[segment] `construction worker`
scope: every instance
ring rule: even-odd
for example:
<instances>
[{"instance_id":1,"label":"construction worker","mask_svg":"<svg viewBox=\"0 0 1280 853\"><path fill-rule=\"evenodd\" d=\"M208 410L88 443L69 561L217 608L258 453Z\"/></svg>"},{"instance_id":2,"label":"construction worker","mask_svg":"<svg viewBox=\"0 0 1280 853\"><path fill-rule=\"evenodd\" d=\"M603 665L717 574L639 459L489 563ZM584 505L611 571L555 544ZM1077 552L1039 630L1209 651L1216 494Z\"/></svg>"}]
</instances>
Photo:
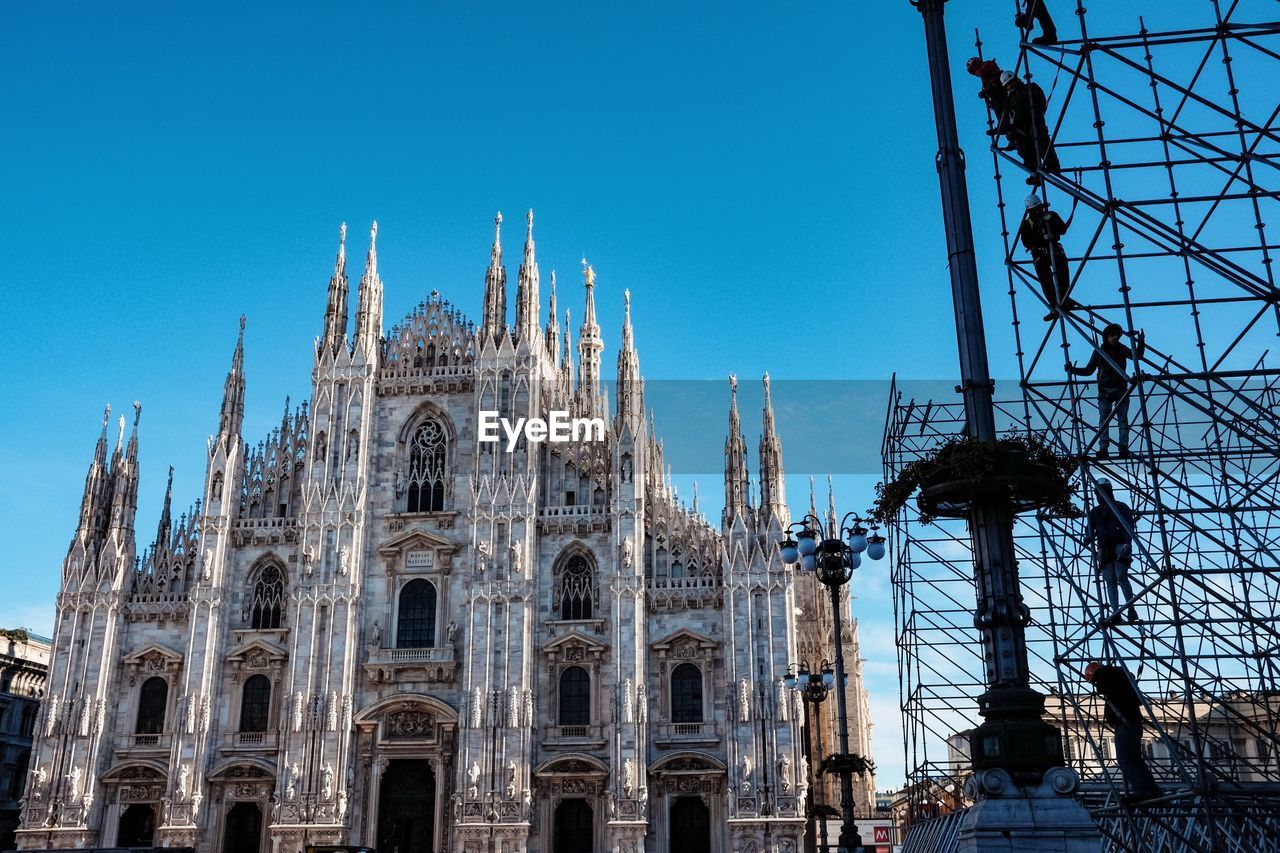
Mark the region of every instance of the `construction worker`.
<instances>
[{"instance_id":1,"label":"construction worker","mask_svg":"<svg viewBox=\"0 0 1280 853\"><path fill-rule=\"evenodd\" d=\"M1033 82L1026 84L1010 71L1003 71L1000 76L1001 84L1005 91L1007 106L999 131L1006 133L1030 175L1026 182L1031 185L1038 185L1042 182L1038 172L1057 174L1062 170L1046 124L1047 99L1041 87Z\"/></svg>"},{"instance_id":2,"label":"construction worker","mask_svg":"<svg viewBox=\"0 0 1280 853\"><path fill-rule=\"evenodd\" d=\"M1086 376L1098 372L1099 442L1098 459L1109 458L1110 432L1109 422L1113 414L1118 424L1118 455L1123 458L1129 455L1129 378L1124 369L1130 357L1136 362L1141 359L1145 348L1145 333L1140 330L1134 336L1136 352L1119 342L1124 331L1118 323L1110 323L1102 332L1103 343L1096 347L1089 362L1082 368L1067 362L1064 367L1067 373L1078 376Z\"/></svg>"},{"instance_id":3,"label":"construction worker","mask_svg":"<svg viewBox=\"0 0 1280 853\"><path fill-rule=\"evenodd\" d=\"M1059 308L1065 311L1075 310L1081 307L1079 303L1069 297L1072 284L1066 253L1060 242L1060 238L1068 230L1070 222L1064 222L1058 214L1050 209L1049 202L1033 193L1026 198L1026 212L1019 227L1018 236L1023 246L1031 255L1036 275L1049 310L1044 319L1049 322L1057 317Z\"/></svg>"},{"instance_id":4,"label":"construction worker","mask_svg":"<svg viewBox=\"0 0 1280 853\"><path fill-rule=\"evenodd\" d=\"M1127 800L1147 800L1160 797L1163 793L1147 765L1141 749L1143 718L1141 697L1135 684L1126 671L1121 667L1092 662L1085 668L1084 677L1105 701L1104 720L1113 727L1117 761L1129 792Z\"/></svg>"},{"instance_id":5,"label":"construction worker","mask_svg":"<svg viewBox=\"0 0 1280 853\"><path fill-rule=\"evenodd\" d=\"M1094 548L1096 572L1103 582L1110 607L1110 614L1104 621L1112 622L1118 620L1120 605L1120 594L1123 590L1125 601L1132 602L1134 595L1129 573L1133 560L1133 543L1132 532L1135 527L1135 517L1132 508L1115 498L1110 481L1103 479L1097 482L1095 489L1096 504L1088 513L1085 533L1086 539ZM1137 609L1130 602L1127 615L1129 622L1138 622Z\"/></svg>"},{"instance_id":6,"label":"construction worker","mask_svg":"<svg viewBox=\"0 0 1280 853\"><path fill-rule=\"evenodd\" d=\"M978 94L981 99L986 102L998 119L1003 115L1006 105L1005 91L1000 81L1001 70L994 59L984 60L978 57L972 57L966 61L966 71L981 80L981 88Z\"/></svg>"},{"instance_id":7,"label":"construction worker","mask_svg":"<svg viewBox=\"0 0 1280 853\"><path fill-rule=\"evenodd\" d=\"M1015 14L1015 25L1023 32L1023 41L1035 22L1041 27L1041 35L1031 39L1031 44L1050 45L1056 44L1057 38L1056 27L1047 8L1047 0L1028 0L1027 8Z\"/></svg>"}]
</instances>

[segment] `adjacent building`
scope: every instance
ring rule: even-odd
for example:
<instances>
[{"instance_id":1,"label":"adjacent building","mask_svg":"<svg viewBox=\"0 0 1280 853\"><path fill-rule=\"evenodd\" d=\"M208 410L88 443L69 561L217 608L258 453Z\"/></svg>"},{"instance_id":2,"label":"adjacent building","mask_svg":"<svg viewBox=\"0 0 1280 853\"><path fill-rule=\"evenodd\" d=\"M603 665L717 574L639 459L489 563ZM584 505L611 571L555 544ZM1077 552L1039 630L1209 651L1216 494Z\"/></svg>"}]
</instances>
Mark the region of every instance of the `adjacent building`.
<instances>
[{"instance_id":1,"label":"adjacent building","mask_svg":"<svg viewBox=\"0 0 1280 853\"><path fill-rule=\"evenodd\" d=\"M20 815L20 802L27 780L33 738L41 699L44 695L50 652L50 640L21 628L0 630L0 850L13 848Z\"/></svg>"},{"instance_id":2,"label":"adjacent building","mask_svg":"<svg viewBox=\"0 0 1280 853\"><path fill-rule=\"evenodd\" d=\"M172 512L172 471L155 535L136 532L140 406L111 442L104 416L62 576L46 702L37 727L18 840L20 848L176 845L207 851L300 851L305 844L367 844L387 853L415 851L706 851L742 853L800 850L810 790L798 695L782 690L782 676L798 656L797 604L817 594L786 569L775 548L790 517L767 377L758 468L752 476L735 380L726 387L724 510L716 526L676 498L644 392L628 297L611 395L607 396L593 268L584 265L576 341L567 310L560 325L554 272L544 324L531 213L524 236L511 324L499 216L486 273L482 316L475 324L435 293L386 332L374 224L350 322L345 226L328 288L307 401L284 409L278 428L256 444L242 436L247 377L243 318L209 448L202 496L184 515ZM584 426L561 443L530 427L512 442L487 440L484 422L564 418ZM860 669L850 674L861 748L869 751Z\"/></svg>"}]
</instances>

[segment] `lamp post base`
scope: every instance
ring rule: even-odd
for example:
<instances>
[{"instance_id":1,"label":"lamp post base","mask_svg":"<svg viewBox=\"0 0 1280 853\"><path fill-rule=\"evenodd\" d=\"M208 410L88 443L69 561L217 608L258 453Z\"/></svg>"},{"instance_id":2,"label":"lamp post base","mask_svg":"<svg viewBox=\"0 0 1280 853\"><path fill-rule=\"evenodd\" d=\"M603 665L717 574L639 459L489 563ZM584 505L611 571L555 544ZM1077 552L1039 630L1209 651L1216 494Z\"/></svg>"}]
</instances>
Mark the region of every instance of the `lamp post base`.
<instances>
[{"instance_id":1,"label":"lamp post base","mask_svg":"<svg viewBox=\"0 0 1280 853\"><path fill-rule=\"evenodd\" d=\"M1079 775L1067 767L1055 767L1047 771L1037 785L1018 785L1007 771L1000 769L978 770L965 784L966 797L975 801L968 809L960 826L957 853L1099 853L1103 840L1097 825L1073 795L1079 784Z\"/></svg>"},{"instance_id":2,"label":"lamp post base","mask_svg":"<svg viewBox=\"0 0 1280 853\"><path fill-rule=\"evenodd\" d=\"M969 734L970 754L975 771L1000 769L1010 774L1015 784L1037 786L1051 768L1064 766L1061 732L1044 718L1044 696L1031 688L1016 686L992 687L979 698L979 712L985 721Z\"/></svg>"}]
</instances>

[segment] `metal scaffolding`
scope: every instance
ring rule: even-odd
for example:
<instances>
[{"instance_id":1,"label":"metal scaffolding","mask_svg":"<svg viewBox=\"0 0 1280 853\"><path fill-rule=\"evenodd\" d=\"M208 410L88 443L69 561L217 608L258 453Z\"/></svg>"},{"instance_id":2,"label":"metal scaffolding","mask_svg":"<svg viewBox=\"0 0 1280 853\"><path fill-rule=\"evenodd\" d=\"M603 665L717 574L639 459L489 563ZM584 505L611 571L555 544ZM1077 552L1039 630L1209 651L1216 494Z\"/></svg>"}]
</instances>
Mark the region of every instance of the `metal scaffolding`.
<instances>
[{"instance_id":1,"label":"metal scaffolding","mask_svg":"<svg viewBox=\"0 0 1280 853\"><path fill-rule=\"evenodd\" d=\"M1047 139L1035 141L1042 154L1051 143L1063 165L1038 191L1071 225L1062 242L1077 308L1063 311L1048 303L1030 258L1017 243L1028 173L1016 153L991 145L1020 387L996 408L1002 432L1040 432L1059 453L1080 459L1078 503L1090 510L1096 482L1105 477L1136 514L1132 578L1136 622L1112 614L1081 518L1040 513L1019 518L1015 535L1026 602L1033 616L1026 636L1033 677L1063 733L1069 763L1084 777L1083 798L1116 850L1280 851L1280 369L1268 366L1268 353L1280 331L1280 297L1272 262L1280 220L1280 101L1280 27L1274 2L1201 0L1202 26L1160 31L1142 21L1131 35L1093 35L1084 3L1076 1L1078 36L1050 46L1022 43L1013 72L1048 94ZM919 524L910 508L889 525L911 813L924 820L958 803L969 761L962 734L978 723L974 699L986 686L972 615L975 597L969 534L960 520ZM1124 666L1145 696L1146 756L1167 795L1141 804L1128 801L1098 700L1082 675L1090 660ZM1064 374L1064 362L1085 363L1112 321L1131 333L1146 329L1146 351L1130 372L1131 454L1101 457L1097 383ZM883 446L886 478L964 429L962 405L910 400L894 388Z\"/></svg>"}]
</instances>

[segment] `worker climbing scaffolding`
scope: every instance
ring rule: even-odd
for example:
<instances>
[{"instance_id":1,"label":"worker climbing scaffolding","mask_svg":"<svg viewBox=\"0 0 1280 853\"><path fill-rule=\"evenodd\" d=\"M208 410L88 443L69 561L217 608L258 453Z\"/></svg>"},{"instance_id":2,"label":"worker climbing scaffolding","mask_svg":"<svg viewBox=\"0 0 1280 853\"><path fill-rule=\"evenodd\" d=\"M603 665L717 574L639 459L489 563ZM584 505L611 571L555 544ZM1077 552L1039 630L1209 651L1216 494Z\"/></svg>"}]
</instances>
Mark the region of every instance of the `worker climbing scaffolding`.
<instances>
[{"instance_id":1,"label":"worker climbing scaffolding","mask_svg":"<svg viewBox=\"0 0 1280 853\"><path fill-rule=\"evenodd\" d=\"M1098 459L1109 458L1110 426L1113 416L1118 426L1118 455L1123 458L1129 455L1131 380L1125 368L1131 359L1136 363L1143 357L1146 345L1144 332L1140 330L1134 334L1135 349L1131 349L1120 342L1124 330L1116 323L1110 323L1103 330L1101 343L1097 346L1088 362L1081 368L1069 362L1065 365L1066 372L1075 376L1097 375L1098 425Z\"/></svg>"},{"instance_id":2,"label":"worker climbing scaffolding","mask_svg":"<svg viewBox=\"0 0 1280 853\"><path fill-rule=\"evenodd\" d=\"M1059 316L1059 310L1070 311L1080 307L1079 303L1069 297L1072 285L1067 255L1061 244L1060 240L1070 227L1070 220L1064 222L1056 212L1051 210L1047 200L1033 194L1026 198L1026 212L1019 226L1018 236L1022 245L1031 255L1036 275L1049 310L1044 319L1049 322Z\"/></svg>"},{"instance_id":3,"label":"worker climbing scaffolding","mask_svg":"<svg viewBox=\"0 0 1280 853\"><path fill-rule=\"evenodd\" d=\"M1130 623L1138 622L1138 613L1132 602L1135 597L1129 573L1134 561L1133 537L1136 521L1132 508L1116 498L1110 480L1100 479L1095 486L1096 505L1088 513L1085 537L1092 547L1097 574L1105 589L1106 598L1111 608L1102 621L1113 622L1120 618L1120 591L1124 593L1123 601L1128 602L1127 618Z\"/></svg>"}]
</instances>

